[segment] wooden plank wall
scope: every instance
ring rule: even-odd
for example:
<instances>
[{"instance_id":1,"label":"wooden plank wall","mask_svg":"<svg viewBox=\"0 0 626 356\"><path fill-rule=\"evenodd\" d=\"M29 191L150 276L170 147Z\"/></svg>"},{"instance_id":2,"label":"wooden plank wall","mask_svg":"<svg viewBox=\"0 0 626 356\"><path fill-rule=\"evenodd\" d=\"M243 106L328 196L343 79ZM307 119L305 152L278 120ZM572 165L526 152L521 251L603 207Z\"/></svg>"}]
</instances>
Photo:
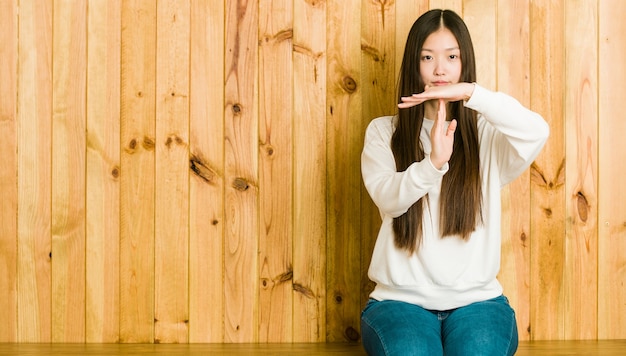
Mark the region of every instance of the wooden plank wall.
<instances>
[{"instance_id":1,"label":"wooden plank wall","mask_svg":"<svg viewBox=\"0 0 626 356\"><path fill-rule=\"evenodd\" d=\"M107 342L141 343L250 342L348 342L360 339L359 313L373 287L366 274L380 217L362 186L359 159L365 127L373 117L394 113L394 90L407 32L418 15L430 8L452 8L465 18L475 41L479 84L506 92L543 115L550 125L552 134L542 154L528 171L503 191L503 256L500 277L517 314L521 339L626 339L626 191L622 181L626 171L623 103L626 87L625 3L620 0L424 0L418 1L322 0L0 0L0 209L0 342Z\"/></svg>"}]
</instances>

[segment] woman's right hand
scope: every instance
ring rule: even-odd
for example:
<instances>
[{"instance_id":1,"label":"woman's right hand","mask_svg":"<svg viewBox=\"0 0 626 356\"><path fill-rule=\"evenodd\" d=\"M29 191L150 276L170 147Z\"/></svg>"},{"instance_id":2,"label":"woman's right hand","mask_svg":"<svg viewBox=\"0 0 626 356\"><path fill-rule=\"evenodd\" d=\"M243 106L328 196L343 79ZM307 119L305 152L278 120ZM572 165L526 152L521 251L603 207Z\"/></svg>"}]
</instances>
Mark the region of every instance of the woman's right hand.
<instances>
[{"instance_id":1,"label":"woman's right hand","mask_svg":"<svg viewBox=\"0 0 626 356\"><path fill-rule=\"evenodd\" d=\"M443 99L438 99L438 108L437 115L430 134L432 146L430 157L431 162L435 168L440 169L449 161L453 151L454 135L457 125L457 121L453 118L446 129L446 101Z\"/></svg>"}]
</instances>

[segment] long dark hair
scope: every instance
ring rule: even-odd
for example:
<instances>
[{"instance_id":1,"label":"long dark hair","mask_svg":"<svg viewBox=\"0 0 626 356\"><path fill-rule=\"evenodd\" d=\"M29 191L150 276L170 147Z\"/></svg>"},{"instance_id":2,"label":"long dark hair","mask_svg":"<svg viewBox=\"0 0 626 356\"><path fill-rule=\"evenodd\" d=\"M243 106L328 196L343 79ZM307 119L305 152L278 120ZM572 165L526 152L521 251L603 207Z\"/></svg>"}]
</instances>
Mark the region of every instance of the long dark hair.
<instances>
[{"instance_id":1,"label":"long dark hair","mask_svg":"<svg viewBox=\"0 0 626 356\"><path fill-rule=\"evenodd\" d=\"M441 236L459 236L464 239L468 238L482 220L482 195L479 165L479 150L476 112L466 108L461 101L449 103L448 113L459 122L455 134L452 156L449 162L449 170L443 177L441 188L439 213ZM476 74L474 52L470 34L463 20L451 10L430 10L418 18L413 25L408 36L398 81L398 103L402 96L423 92L425 84L420 74L420 54L423 44L428 36L443 27L451 31L459 44L462 67L460 81L472 83L476 81ZM397 124L391 142L391 147L395 158L397 171L404 171L414 162L424 160L425 154L420 138L424 115L424 103L410 108L399 110ZM411 206L406 213L393 219L396 246L413 253L421 246L423 231L423 215L428 199L427 195Z\"/></svg>"}]
</instances>

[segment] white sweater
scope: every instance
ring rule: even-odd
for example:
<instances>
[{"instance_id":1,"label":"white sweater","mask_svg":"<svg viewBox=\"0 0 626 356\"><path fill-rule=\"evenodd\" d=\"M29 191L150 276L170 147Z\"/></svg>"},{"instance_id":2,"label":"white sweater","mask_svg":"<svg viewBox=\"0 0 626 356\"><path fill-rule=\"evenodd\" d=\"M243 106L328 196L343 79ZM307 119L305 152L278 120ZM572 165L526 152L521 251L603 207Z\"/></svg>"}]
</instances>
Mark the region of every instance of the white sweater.
<instances>
[{"instance_id":1,"label":"white sweater","mask_svg":"<svg viewBox=\"0 0 626 356\"><path fill-rule=\"evenodd\" d=\"M431 164L429 156L431 149L429 134L433 124L432 120L425 119L420 136L426 156L424 160L411 164L404 172L397 172L390 144L394 126L395 117L387 116L374 119L367 128L362 156L362 174L365 186L380 211L382 221L368 273L370 279L377 284L370 297L379 300L397 300L415 304L431 310L447 310L496 297L502 294L502 287L496 278L500 268L501 238L501 188L513 180L526 170L539 153L549 135L549 127L540 115L525 108L515 99L505 94L491 91L476 85L472 96L464 105L478 112L478 129L480 152L480 167L482 180L484 224L477 227L467 242L457 237L441 238L439 230L439 194L442 177L448 170L448 163L439 171ZM429 195L429 206L424 211L422 244L417 252L411 255L395 246L392 225L393 218L404 214L415 202L427 194Z\"/></svg>"}]
</instances>

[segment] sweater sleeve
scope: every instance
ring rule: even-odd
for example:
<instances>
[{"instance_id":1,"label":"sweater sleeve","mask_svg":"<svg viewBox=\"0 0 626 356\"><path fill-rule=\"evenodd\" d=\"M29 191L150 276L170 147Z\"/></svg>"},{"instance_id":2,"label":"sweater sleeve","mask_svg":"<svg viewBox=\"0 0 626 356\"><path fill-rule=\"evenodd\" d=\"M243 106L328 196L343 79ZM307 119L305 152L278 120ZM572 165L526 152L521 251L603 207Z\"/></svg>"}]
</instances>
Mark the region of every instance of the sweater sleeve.
<instances>
[{"instance_id":1,"label":"sweater sleeve","mask_svg":"<svg viewBox=\"0 0 626 356\"><path fill-rule=\"evenodd\" d=\"M361 157L361 167L364 184L370 196L382 214L397 217L403 214L417 201L435 187L439 187L441 179L448 169L447 162L441 170L436 169L432 164L428 156L422 161L413 163L404 172L397 172L395 161L390 144L393 131L392 117L383 117L372 121L366 130L364 146Z\"/></svg>"},{"instance_id":2,"label":"sweater sleeve","mask_svg":"<svg viewBox=\"0 0 626 356\"><path fill-rule=\"evenodd\" d=\"M528 168L538 155L546 142L549 135L549 126L540 115L526 108L514 98L503 93L490 91L476 84L474 91L470 99L465 102L465 106L476 111L487 121L479 124L479 129L481 136L481 145L489 145L486 149L497 160L500 172L500 180L502 187L512 181Z\"/></svg>"}]
</instances>

